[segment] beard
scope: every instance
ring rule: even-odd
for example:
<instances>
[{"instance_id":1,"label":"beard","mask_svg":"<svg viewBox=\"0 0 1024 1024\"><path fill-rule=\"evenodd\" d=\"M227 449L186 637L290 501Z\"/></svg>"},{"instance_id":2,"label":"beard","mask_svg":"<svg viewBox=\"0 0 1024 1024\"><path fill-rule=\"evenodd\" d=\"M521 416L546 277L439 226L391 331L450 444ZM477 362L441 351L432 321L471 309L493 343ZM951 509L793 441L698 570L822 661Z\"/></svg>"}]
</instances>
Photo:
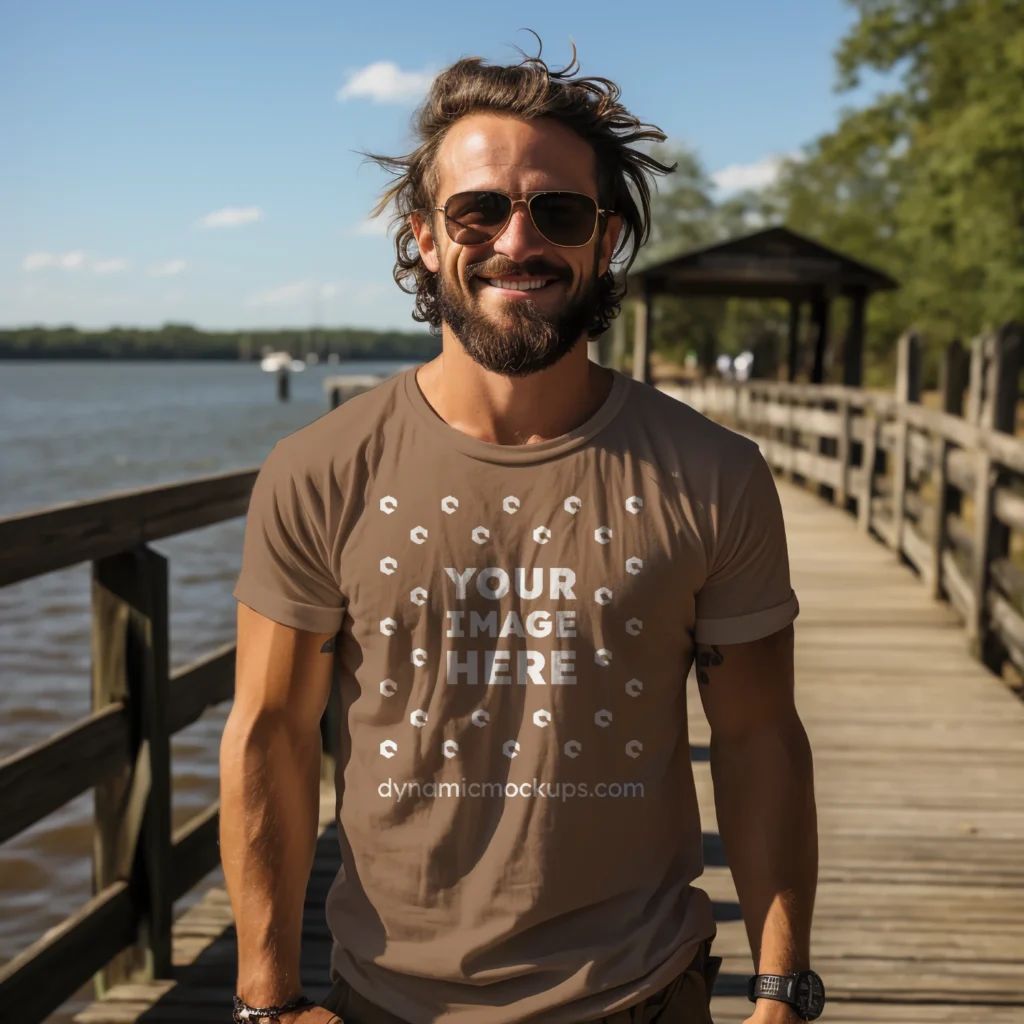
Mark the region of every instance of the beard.
<instances>
[{"instance_id":1,"label":"beard","mask_svg":"<svg viewBox=\"0 0 1024 1024\"><path fill-rule=\"evenodd\" d=\"M499 317L493 318L480 308L479 299L471 293L467 295L449 284L442 269L438 281L438 305L440 314L470 357L485 369L505 377L522 377L551 367L572 351L596 318L600 301L600 286L597 270L599 254L595 254L595 263L590 276L575 295L569 296L561 309L553 316L544 315L531 300L509 302ZM544 273L551 268L532 268L528 260L524 268L527 273ZM476 280L481 270L467 267L470 281ZM514 273L509 271L504 276L513 277Z\"/></svg>"}]
</instances>

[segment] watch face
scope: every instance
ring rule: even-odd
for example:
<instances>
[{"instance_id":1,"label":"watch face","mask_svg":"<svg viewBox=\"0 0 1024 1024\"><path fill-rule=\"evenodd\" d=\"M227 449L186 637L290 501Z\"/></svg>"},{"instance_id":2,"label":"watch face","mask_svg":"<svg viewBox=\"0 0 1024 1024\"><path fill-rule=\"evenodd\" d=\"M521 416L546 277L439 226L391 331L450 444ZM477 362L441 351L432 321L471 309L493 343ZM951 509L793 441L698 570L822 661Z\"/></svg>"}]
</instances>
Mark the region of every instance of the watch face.
<instances>
[{"instance_id":1,"label":"watch face","mask_svg":"<svg viewBox=\"0 0 1024 1024\"><path fill-rule=\"evenodd\" d=\"M825 1004L825 992L821 978L814 971L804 971L799 975L796 994L797 1006L797 1011L804 1020L816 1020L821 1014Z\"/></svg>"}]
</instances>

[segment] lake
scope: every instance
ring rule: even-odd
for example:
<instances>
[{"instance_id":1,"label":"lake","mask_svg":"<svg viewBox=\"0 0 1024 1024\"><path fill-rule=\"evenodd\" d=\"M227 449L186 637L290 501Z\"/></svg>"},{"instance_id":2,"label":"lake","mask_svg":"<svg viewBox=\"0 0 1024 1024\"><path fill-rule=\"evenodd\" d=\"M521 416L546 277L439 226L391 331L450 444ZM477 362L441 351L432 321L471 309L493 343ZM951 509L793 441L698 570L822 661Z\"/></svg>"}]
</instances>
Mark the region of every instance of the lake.
<instances>
[{"instance_id":1,"label":"lake","mask_svg":"<svg viewBox=\"0 0 1024 1024\"><path fill-rule=\"evenodd\" d=\"M340 372L393 373L403 364L360 362L316 365L292 376L291 401L277 402L275 375L262 372L257 363L157 362L0 362L0 517L115 492L260 465L276 441L329 411L323 378ZM0 759L47 737L90 713L90 566L85 564L0 589ZM0 964L14 956L90 898L92 791L0 847ZM169 560L171 660L174 669L234 638L236 606L231 594L239 569L245 518L238 519L153 544ZM215 709L173 739L175 827L218 796L217 748L227 708Z\"/></svg>"}]
</instances>

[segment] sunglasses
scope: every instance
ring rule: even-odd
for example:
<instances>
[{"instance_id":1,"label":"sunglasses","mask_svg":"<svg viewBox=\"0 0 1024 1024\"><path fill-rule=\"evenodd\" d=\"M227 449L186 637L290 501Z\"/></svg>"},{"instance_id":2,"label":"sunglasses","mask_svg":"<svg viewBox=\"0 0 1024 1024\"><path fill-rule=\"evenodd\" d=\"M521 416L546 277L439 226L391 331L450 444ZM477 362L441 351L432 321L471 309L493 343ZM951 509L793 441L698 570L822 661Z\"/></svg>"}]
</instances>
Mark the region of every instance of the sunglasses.
<instances>
[{"instance_id":1,"label":"sunglasses","mask_svg":"<svg viewBox=\"0 0 1024 1024\"><path fill-rule=\"evenodd\" d=\"M434 209L444 213L446 232L452 241L461 245L477 245L489 242L502 233L507 225L517 204L525 203L535 229L551 244L561 247L583 247L594 238L601 218L614 211L599 208L596 200L585 194L563 191L546 191L510 194L497 190L463 191L452 195L443 206Z\"/></svg>"}]
</instances>

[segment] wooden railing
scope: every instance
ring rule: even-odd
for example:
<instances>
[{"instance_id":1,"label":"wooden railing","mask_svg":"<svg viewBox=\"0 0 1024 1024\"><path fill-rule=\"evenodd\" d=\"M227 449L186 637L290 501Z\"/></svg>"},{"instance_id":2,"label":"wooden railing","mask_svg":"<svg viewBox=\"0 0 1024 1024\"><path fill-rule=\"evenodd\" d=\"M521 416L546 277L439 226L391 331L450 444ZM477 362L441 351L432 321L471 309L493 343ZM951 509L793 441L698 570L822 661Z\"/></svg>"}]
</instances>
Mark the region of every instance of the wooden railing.
<instances>
[{"instance_id":1,"label":"wooden railing","mask_svg":"<svg viewBox=\"0 0 1024 1024\"><path fill-rule=\"evenodd\" d=\"M0 586L87 562L92 563L92 713L69 728L0 762L0 842L16 835L91 788L95 790L93 898L0 970L0 1018L25 1024L41 1021L94 976L99 996L111 985L133 977L170 978L173 904L219 864L217 801L177 829L172 830L170 738L211 707L233 697L235 644L227 644L174 673L168 669L168 563L149 543L244 515L258 470L248 469L0 519ZM332 732L324 730L332 754Z\"/></svg>"},{"instance_id":2,"label":"wooden railing","mask_svg":"<svg viewBox=\"0 0 1024 1024\"><path fill-rule=\"evenodd\" d=\"M998 673L1008 659L1024 675L1024 574L1010 550L1013 531L1024 531L1024 440L1014 437L1024 338L1022 326L1010 323L994 334L978 339L967 349L955 341L943 355L938 409L921 405L921 340L913 333L900 338L896 391L888 395L857 388L755 381L662 382L661 389L757 441L772 467L856 516L861 530L876 536L913 567L935 597L948 600L963 619L972 653Z\"/></svg>"},{"instance_id":3,"label":"wooden railing","mask_svg":"<svg viewBox=\"0 0 1024 1024\"><path fill-rule=\"evenodd\" d=\"M59 734L0 762L0 841L8 840L88 790L95 789L94 894L92 899L0 970L2 1018L29 1024L42 1020L94 976L100 996L108 986L131 976L170 977L173 905L219 863L217 802L172 831L170 737L234 694L235 646L230 643L172 674L168 665L168 561L148 545L154 541L245 515L256 468L0 519L0 587L85 562L92 562L92 714ZM757 382L661 383L662 389L757 440L769 464L857 516L861 530L874 534L914 567L935 596L948 599L963 618L974 653L996 671L1007 657L1024 674L1024 573L1011 558L1011 531L1024 531L1024 441L1013 436L1024 340L1020 326L1009 325L966 350L955 342L943 356L940 409L921 406L920 341L911 333L900 340L896 394L879 394L857 388ZM336 692L323 721L326 754L336 753Z\"/></svg>"}]
</instances>

